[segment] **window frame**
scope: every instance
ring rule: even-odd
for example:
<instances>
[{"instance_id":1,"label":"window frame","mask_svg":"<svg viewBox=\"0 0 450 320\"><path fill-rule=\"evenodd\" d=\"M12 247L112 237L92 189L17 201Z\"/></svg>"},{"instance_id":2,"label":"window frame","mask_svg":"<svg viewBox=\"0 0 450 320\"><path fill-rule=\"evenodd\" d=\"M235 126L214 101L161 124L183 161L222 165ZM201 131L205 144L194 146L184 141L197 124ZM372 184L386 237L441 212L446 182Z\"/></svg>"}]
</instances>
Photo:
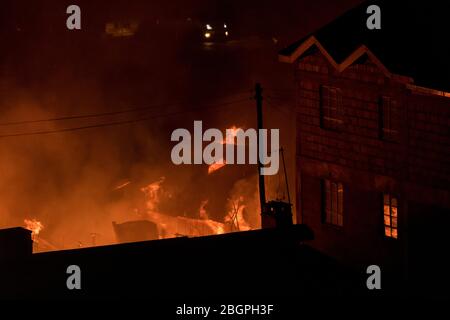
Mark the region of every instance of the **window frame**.
<instances>
[{"instance_id":1,"label":"window frame","mask_svg":"<svg viewBox=\"0 0 450 320\"><path fill-rule=\"evenodd\" d=\"M386 239L399 240L399 199L397 195L385 191L382 195L382 199L383 229L383 235ZM388 214L386 214L386 207L388 207ZM395 199L395 205L393 202ZM394 225L394 220L396 221ZM393 234L395 230L395 235Z\"/></svg>"},{"instance_id":2,"label":"window frame","mask_svg":"<svg viewBox=\"0 0 450 320\"><path fill-rule=\"evenodd\" d=\"M393 142L398 142L399 138L399 121L398 116L397 101L390 96L382 95L379 101L379 129L380 139L383 140Z\"/></svg>"},{"instance_id":3,"label":"window frame","mask_svg":"<svg viewBox=\"0 0 450 320\"><path fill-rule=\"evenodd\" d=\"M344 123L343 118L343 104L342 89L333 86L325 85L320 86L320 119L321 127L324 129L340 131L342 128Z\"/></svg>"},{"instance_id":4,"label":"window frame","mask_svg":"<svg viewBox=\"0 0 450 320\"><path fill-rule=\"evenodd\" d=\"M324 224L340 228L344 228L344 187L343 183L329 179L322 179L322 220Z\"/></svg>"}]
</instances>

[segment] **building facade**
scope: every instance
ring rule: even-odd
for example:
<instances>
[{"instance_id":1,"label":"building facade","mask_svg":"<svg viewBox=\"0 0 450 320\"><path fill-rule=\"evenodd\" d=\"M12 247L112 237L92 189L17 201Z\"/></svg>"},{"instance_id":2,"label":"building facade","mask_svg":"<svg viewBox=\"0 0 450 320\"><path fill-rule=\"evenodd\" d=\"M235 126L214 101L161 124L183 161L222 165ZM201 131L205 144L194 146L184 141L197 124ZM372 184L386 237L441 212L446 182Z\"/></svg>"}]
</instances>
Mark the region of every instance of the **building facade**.
<instances>
[{"instance_id":1,"label":"building facade","mask_svg":"<svg viewBox=\"0 0 450 320\"><path fill-rule=\"evenodd\" d=\"M433 288L443 289L440 279L448 266L446 255L448 241L445 236L450 220L450 95L445 92L417 86L412 78L392 73L368 48L362 45L338 62L313 35L280 54L280 61L292 63L295 69L297 103L295 107L296 118L297 178L296 192L299 205L296 218L311 227L315 234L314 247L364 272L369 265L379 265L385 272L388 286L396 287L406 285L422 289Z\"/></svg>"}]
</instances>

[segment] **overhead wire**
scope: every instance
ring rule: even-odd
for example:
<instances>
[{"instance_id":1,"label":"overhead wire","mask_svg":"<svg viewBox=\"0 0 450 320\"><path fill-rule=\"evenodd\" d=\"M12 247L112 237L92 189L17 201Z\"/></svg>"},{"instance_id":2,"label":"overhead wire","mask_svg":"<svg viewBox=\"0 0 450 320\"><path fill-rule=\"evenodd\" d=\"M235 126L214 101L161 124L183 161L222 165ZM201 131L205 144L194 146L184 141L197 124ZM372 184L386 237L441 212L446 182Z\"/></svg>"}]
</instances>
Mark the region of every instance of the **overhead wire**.
<instances>
[{"instance_id":1,"label":"overhead wire","mask_svg":"<svg viewBox=\"0 0 450 320\"><path fill-rule=\"evenodd\" d=\"M174 116L193 112L199 110L209 110L230 105L233 105L242 102L249 101L249 98L241 98L243 99L238 99L221 103L209 104L210 107L206 108L204 107L209 105L208 104L201 107L187 109L174 112L152 115L146 117L142 117L134 119L119 121L88 125L48 130L35 131L14 133L10 134L0 134L0 138L17 137L30 136L69 132L88 129L107 127L130 124L141 122L154 119Z\"/></svg>"},{"instance_id":2,"label":"overhead wire","mask_svg":"<svg viewBox=\"0 0 450 320\"><path fill-rule=\"evenodd\" d=\"M93 118L117 115L136 112L141 111L147 111L167 107L184 105L188 103L188 101L184 101L180 102L176 102L159 104L155 104L150 106L133 108L126 109L122 110L105 112L85 114L75 115L59 116L51 118L42 119L20 120L16 121L0 122L0 126L11 126L18 125L39 123L50 122L54 122L68 120L82 119ZM229 95L225 97L231 97L250 93L252 91L244 91ZM223 97L219 97L218 100L225 98Z\"/></svg>"}]
</instances>

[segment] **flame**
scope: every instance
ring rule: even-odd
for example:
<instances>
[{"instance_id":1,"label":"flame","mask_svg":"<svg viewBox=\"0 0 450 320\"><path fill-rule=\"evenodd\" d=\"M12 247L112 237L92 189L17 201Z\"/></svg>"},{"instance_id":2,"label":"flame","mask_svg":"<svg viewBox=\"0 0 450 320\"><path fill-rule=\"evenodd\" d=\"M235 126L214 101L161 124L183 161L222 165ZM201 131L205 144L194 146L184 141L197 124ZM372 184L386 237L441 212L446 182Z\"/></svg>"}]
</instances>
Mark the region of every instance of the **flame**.
<instances>
[{"instance_id":1,"label":"flame","mask_svg":"<svg viewBox=\"0 0 450 320\"><path fill-rule=\"evenodd\" d=\"M159 180L144 187L140 189L144 194L146 198L146 206L149 211L155 211L160 201L159 196L160 198L160 194L161 186L165 180L165 177L161 177Z\"/></svg>"},{"instance_id":2,"label":"flame","mask_svg":"<svg viewBox=\"0 0 450 320\"><path fill-rule=\"evenodd\" d=\"M223 233L225 231L223 223L211 220L207 214L206 207L208 200L202 201L199 212L201 219L197 219L178 216L172 216L159 212L159 208L160 198L163 193L163 183L166 178L162 177L157 181L152 183L140 189L144 194L146 201L146 215L147 219L153 222L158 226L160 238L168 238L182 236L198 236Z\"/></svg>"},{"instance_id":3,"label":"flame","mask_svg":"<svg viewBox=\"0 0 450 320\"><path fill-rule=\"evenodd\" d=\"M230 208L227 215L224 219L226 223L230 224L231 230L234 231L247 231L252 229L244 217L244 211L246 207L243 195L233 199L229 199L229 206Z\"/></svg>"},{"instance_id":4,"label":"flame","mask_svg":"<svg viewBox=\"0 0 450 320\"><path fill-rule=\"evenodd\" d=\"M228 144L235 145L236 143L235 139L237 135L237 132L242 129L233 125L231 128L226 129L226 133L227 133L225 138L221 143L224 145ZM212 164L208 167L208 174L211 174L222 168L226 165L226 163L224 159L222 159Z\"/></svg>"},{"instance_id":5,"label":"flame","mask_svg":"<svg viewBox=\"0 0 450 320\"><path fill-rule=\"evenodd\" d=\"M156 212L148 212L147 218L158 226L158 230L160 238L170 238L182 236L195 237L208 235L221 234L226 233L226 228L225 224L220 222L209 219L197 219L179 216L172 216Z\"/></svg>"},{"instance_id":6,"label":"flame","mask_svg":"<svg viewBox=\"0 0 450 320\"><path fill-rule=\"evenodd\" d=\"M43 224L39 221L35 219L30 219L32 220L26 219L24 219L25 228L31 231L32 231L32 239L35 240L37 236L44 228Z\"/></svg>"},{"instance_id":7,"label":"flame","mask_svg":"<svg viewBox=\"0 0 450 320\"><path fill-rule=\"evenodd\" d=\"M162 211L164 196L168 194L165 189L166 185L164 184L165 178L161 177L160 179L145 186L140 189L144 196L145 200L145 207L143 211L140 211L141 217L156 224L160 240L161 239L179 237L181 236L194 237L223 234L228 232L245 231L252 229L246 218L250 213L251 203L250 196L242 196L246 189L240 187L239 190L233 191L233 196L228 201L228 209L224 210L223 218L217 220L213 219L208 211L209 199L203 199L200 203L199 208L197 213L193 212L175 216Z\"/></svg>"},{"instance_id":8,"label":"flame","mask_svg":"<svg viewBox=\"0 0 450 320\"><path fill-rule=\"evenodd\" d=\"M226 165L225 161L221 160L223 161L221 163L220 161L210 165L208 168L208 174L211 174L220 169Z\"/></svg>"},{"instance_id":9,"label":"flame","mask_svg":"<svg viewBox=\"0 0 450 320\"><path fill-rule=\"evenodd\" d=\"M237 126L233 126L230 128L226 129L227 134L226 137L222 143L223 144L230 144L235 145L235 139L237 135L237 132L243 128L235 127Z\"/></svg>"},{"instance_id":10,"label":"flame","mask_svg":"<svg viewBox=\"0 0 450 320\"><path fill-rule=\"evenodd\" d=\"M159 212L158 204L160 203L160 197L163 193L163 188L164 176L161 179L146 186L141 189L146 199L146 218L157 225L160 238L169 238L183 236L193 237L220 234L232 231L247 230L251 229L249 225L244 218L244 211L246 207L244 203L244 197L239 197L230 203L231 208L225 218L224 223L211 219L207 211L208 199L202 201L198 213L199 219L182 216L173 216ZM233 222L237 227L233 227Z\"/></svg>"},{"instance_id":11,"label":"flame","mask_svg":"<svg viewBox=\"0 0 450 320\"><path fill-rule=\"evenodd\" d=\"M209 216L207 212L206 207L209 201L207 200L203 200L201 203L199 211L199 217L202 219L209 219Z\"/></svg>"}]
</instances>

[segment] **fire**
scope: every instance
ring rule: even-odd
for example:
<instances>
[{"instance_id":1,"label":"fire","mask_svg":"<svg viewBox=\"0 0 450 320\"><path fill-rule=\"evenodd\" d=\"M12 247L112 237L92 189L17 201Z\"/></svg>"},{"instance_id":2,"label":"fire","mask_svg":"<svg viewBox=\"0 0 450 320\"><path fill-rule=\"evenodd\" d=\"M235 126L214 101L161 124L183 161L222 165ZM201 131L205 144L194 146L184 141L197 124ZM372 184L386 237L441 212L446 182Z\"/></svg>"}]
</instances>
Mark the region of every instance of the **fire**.
<instances>
[{"instance_id":1,"label":"fire","mask_svg":"<svg viewBox=\"0 0 450 320\"><path fill-rule=\"evenodd\" d=\"M131 181L128 181L124 182L116 186L113 190L118 190L122 189L131 184Z\"/></svg>"},{"instance_id":2,"label":"fire","mask_svg":"<svg viewBox=\"0 0 450 320\"><path fill-rule=\"evenodd\" d=\"M251 230L250 226L244 217L244 211L246 208L245 202L243 196L240 196L235 199L229 199L229 206L230 208L228 213L224 220L226 221L224 222L230 224L232 231L244 231Z\"/></svg>"},{"instance_id":3,"label":"fire","mask_svg":"<svg viewBox=\"0 0 450 320\"><path fill-rule=\"evenodd\" d=\"M155 211L157 208L158 203L159 205L159 198L161 187L161 186L165 180L165 177L161 177L158 181L152 183L142 188L141 189L141 190L144 194L146 198L146 206L149 211Z\"/></svg>"},{"instance_id":4,"label":"fire","mask_svg":"<svg viewBox=\"0 0 450 320\"><path fill-rule=\"evenodd\" d=\"M237 126L233 126L230 128L226 129L227 134L225 139L222 142L223 145L229 144L234 145L236 144L235 139L237 135L237 133L241 128L235 127ZM223 158L215 163L211 164L208 168L208 174L211 174L217 171L222 168L227 164Z\"/></svg>"},{"instance_id":5,"label":"fire","mask_svg":"<svg viewBox=\"0 0 450 320\"><path fill-rule=\"evenodd\" d=\"M42 223L39 221L35 219L30 219L32 220L26 219L24 219L25 228L31 231L32 231L32 239L35 240L36 236L42 231L44 227Z\"/></svg>"},{"instance_id":6,"label":"fire","mask_svg":"<svg viewBox=\"0 0 450 320\"><path fill-rule=\"evenodd\" d=\"M146 208L145 213L146 219L156 224L158 228L159 238L170 238L182 236L194 237L210 235L221 234L228 232L250 230L251 228L244 217L244 212L246 208L244 197L236 197L232 200L229 200L230 211L225 215L223 222L213 220L207 211L208 199L201 201L198 213L198 218L193 218L185 216L173 216L159 211L160 198L164 191L163 184L164 178L161 179L146 186L140 189L144 194L146 201Z\"/></svg>"},{"instance_id":7,"label":"fire","mask_svg":"<svg viewBox=\"0 0 450 320\"><path fill-rule=\"evenodd\" d=\"M153 222L157 225L160 238L170 238L182 236L195 237L208 235L221 234L225 233L226 229L225 224L220 222L209 219L197 219L180 216L172 216L156 212L149 212L147 216L149 220Z\"/></svg>"},{"instance_id":8,"label":"fire","mask_svg":"<svg viewBox=\"0 0 450 320\"><path fill-rule=\"evenodd\" d=\"M222 143L223 144L236 144L235 141L236 136L238 131L242 129L235 126L231 126L233 127L227 129L226 131L227 133L226 137Z\"/></svg>"},{"instance_id":9,"label":"fire","mask_svg":"<svg viewBox=\"0 0 450 320\"><path fill-rule=\"evenodd\" d=\"M206 206L207 206L209 201L207 200L203 200L201 203L199 211L199 217L202 219L209 219L209 216L207 212Z\"/></svg>"},{"instance_id":10,"label":"fire","mask_svg":"<svg viewBox=\"0 0 450 320\"><path fill-rule=\"evenodd\" d=\"M225 161L222 161L222 163L217 162L213 164L208 167L208 174L211 174L220 169L226 165Z\"/></svg>"}]
</instances>

